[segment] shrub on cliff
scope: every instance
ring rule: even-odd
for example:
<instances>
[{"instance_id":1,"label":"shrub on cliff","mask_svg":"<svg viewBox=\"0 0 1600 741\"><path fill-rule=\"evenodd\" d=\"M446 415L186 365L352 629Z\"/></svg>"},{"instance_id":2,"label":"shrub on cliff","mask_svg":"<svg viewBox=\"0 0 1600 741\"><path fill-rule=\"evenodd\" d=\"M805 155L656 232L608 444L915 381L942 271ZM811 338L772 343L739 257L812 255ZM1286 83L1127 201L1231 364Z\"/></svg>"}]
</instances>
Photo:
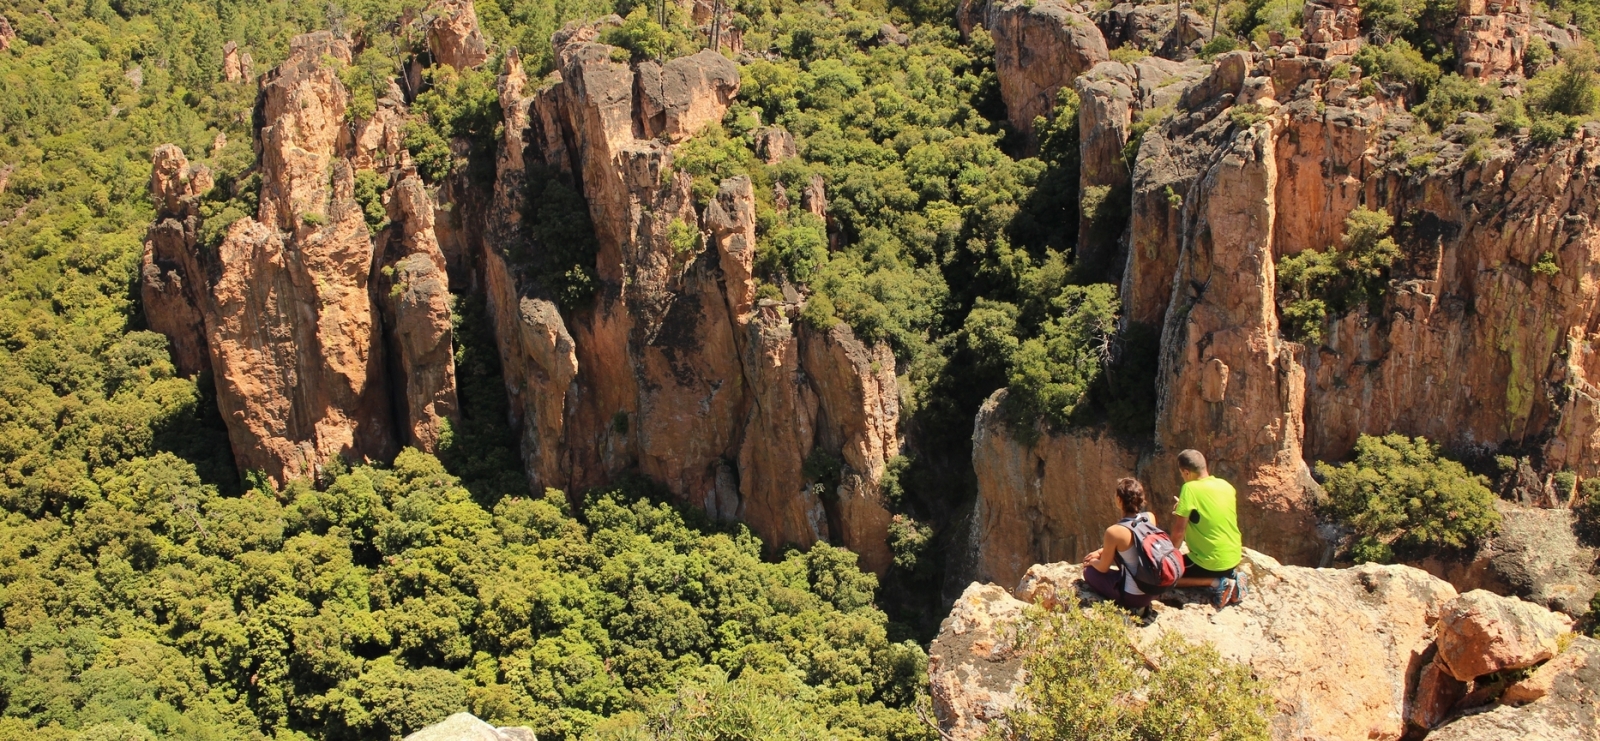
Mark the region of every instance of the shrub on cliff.
<instances>
[{"instance_id":1,"label":"shrub on cliff","mask_svg":"<svg viewBox=\"0 0 1600 741\"><path fill-rule=\"evenodd\" d=\"M1061 741L1145 740L1182 741L1255 741L1269 738L1268 723L1274 707L1261 682L1243 665L1223 659L1210 644L1194 644L1169 631L1154 646L1136 647L1125 614L1107 602L1084 607L1074 600L1055 612L1032 608L1019 632L1019 650L1024 654L1027 678L1020 692L1025 704L990 726L991 737L1005 740L1050 739Z\"/></svg>"},{"instance_id":2,"label":"shrub on cliff","mask_svg":"<svg viewBox=\"0 0 1600 741\"><path fill-rule=\"evenodd\" d=\"M1441 72L1439 66L1425 59L1422 54L1404 39L1397 39L1381 45L1373 44L1365 45L1357 52L1352 61L1361 68L1367 79L1404 84L1412 91L1413 100L1426 95L1434 84L1440 80Z\"/></svg>"},{"instance_id":3,"label":"shrub on cliff","mask_svg":"<svg viewBox=\"0 0 1600 741\"><path fill-rule=\"evenodd\" d=\"M1381 437L1362 435L1355 444L1355 461L1336 466L1320 461L1316 468L1328 495L1324 512L1351 528L1355 538L1349 553L1353 560L1387 562L1396 557L1413 557L1435 552L1464 549L1499 528L1500 517L1486 479L1469 473L1462 464L1442 456L1438 447L1425 439L1393 434Z\"/></svg>"},{"instance_id":4,"label":"shrub on cliff","mask_svg":"<svg viewBox=\"0 0 1600 741\"><path fill-rule=\"evenodd\" d=\"M1600 478L1592 477L1583 481L1579 488L1578 501L1573 505L1575 526L1579 539L1586 545L1600 547Z\"/></svg>"},{"instance_id":5,"label":"shrub on cliff","mask_svg":"<svg viewBox=\"0 0 1600 741\"><path fill-rule=\"evenodd\" d=\"M1394 221L1386 212L1370 210L1363 206L1355 210L1346 219L1342 247L1330 247L1324 251L1308 250L1280 258L1276 267L1279 284L1282 331L1289 338L1312 343L1321 341L1323 323L1330 314L1341 314L1364 304L1371 305L1380 299L1385 290L1390 268L1402 255L1397 243L1389 236Z\"/></svg>"}]
</instances>

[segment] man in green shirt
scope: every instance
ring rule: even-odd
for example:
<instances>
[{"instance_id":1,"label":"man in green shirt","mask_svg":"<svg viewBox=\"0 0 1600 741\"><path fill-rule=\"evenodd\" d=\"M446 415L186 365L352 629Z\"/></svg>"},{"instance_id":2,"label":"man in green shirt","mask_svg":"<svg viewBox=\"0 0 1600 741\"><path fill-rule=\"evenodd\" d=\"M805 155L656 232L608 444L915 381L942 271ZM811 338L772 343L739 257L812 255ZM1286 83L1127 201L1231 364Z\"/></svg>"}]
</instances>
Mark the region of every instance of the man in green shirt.
<instances>
[{"instance_id":1,"label":"man in green shirt","mask_svg":"<svg viewBox=\"0 0 1600 741\"><path fill-rule=\"evenodd\" d=\"M1242 542L1237 523L1236 492L1231 484L1209 474L1204 455L1191 449L1178 453L1180 473L1184 481L1168 532L1175 545L1187 545L1184 576L1176 582L1178 587L1210 587L1213 602L1218 608L1239 602L1247 592L1244 575L1235 570L1242 558Z\"/></svg>"}]
</instances>

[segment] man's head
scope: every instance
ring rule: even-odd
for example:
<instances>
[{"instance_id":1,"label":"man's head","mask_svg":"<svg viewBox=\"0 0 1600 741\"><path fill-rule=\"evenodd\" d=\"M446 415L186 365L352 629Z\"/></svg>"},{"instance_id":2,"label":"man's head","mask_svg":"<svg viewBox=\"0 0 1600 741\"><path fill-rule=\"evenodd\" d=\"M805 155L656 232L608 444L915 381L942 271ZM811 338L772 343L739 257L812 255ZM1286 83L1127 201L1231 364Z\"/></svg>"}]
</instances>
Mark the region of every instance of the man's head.
<instances>
[{"instance_id":1,"label":"man's head","mask_svg":"<svg viewBox=\"0 0 1600 741\"><path fill-rule=\"evenodd\" d=\"M1177 457L1181 476L1185 482L1207 477L1208 473L1206 458L1199 451L1192 449L1187 449L1180 452Z\"/></svg>"}]
</instances>

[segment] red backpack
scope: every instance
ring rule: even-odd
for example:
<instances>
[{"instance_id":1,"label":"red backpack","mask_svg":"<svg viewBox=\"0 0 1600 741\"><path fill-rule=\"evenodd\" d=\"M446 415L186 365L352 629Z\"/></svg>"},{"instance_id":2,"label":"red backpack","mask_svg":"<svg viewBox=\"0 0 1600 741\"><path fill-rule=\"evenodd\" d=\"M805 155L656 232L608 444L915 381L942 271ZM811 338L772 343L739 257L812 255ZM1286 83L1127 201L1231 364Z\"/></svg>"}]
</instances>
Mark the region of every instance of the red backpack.
<instances>
[{"instance_id":1,"label":"red backpack","mask_svg":"<svg viewBox=\"0 0 1600 741\"><path fill-rule=\"evenodd\" d=\"M1117 523L1131 530L1137 563L1133 571L1133 579L1146 594L1157 595L1176 585L1184 571L1184 563L1182 555L1174 545L1167 533L1143 517L1128 517Z\"/></svg>"}]
</instances>

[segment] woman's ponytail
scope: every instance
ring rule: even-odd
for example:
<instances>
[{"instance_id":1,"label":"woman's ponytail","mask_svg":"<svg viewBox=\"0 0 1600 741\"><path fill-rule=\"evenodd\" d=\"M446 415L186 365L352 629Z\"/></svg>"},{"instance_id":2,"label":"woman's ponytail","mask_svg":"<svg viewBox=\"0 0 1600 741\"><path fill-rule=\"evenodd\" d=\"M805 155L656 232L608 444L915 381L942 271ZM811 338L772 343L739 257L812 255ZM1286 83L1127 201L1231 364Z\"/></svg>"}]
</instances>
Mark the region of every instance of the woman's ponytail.
<instances>
[{"instance_id":1,"label":"woman's ponytail","mask_svg":"<svg viewBox=\"0 0 1600 741\"><path fill-rule=\"evenodd\" d=\"M1133 478L1122 478L1118 480L1116 492L1124 515L1135 515L1143 511L1145 503L1145 492L1139 481Z\"/></svg>"}]
</instances>

